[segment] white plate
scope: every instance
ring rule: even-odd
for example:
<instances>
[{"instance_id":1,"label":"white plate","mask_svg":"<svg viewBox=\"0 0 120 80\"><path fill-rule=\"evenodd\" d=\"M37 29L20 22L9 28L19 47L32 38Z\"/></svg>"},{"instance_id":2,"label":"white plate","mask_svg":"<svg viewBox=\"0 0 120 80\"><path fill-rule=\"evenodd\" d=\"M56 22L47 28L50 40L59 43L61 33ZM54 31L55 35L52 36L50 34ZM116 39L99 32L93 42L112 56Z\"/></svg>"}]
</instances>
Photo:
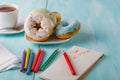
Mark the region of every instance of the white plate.
<instances>
[{"instance_id":1,"label":"white plate","mask_svg":"<svg viewBox=\"0 0 120 80\"><path fill-rule=\"evenodd\" d=\"M17 27L6 29L0 29L0 34L12 34L19 33L24 31L24 24L25 18L18 18L18 22L16 26Z\"/></svg>"},{"instance_id":2,"label":"white plate","mask_svg":"<svg viewBox=\"0 0 120 80\"><path fill-rule=\"evenodd\" d=\"M54 36L50 36L50 37L47 41L41 42L37 42L30 39L25 36L26 40L28 40L30 42L37 44L57 44L64 43L70 40L70 38L68 39L64 39L66 40L59 39Z\"/></svg>"}]
</instances>

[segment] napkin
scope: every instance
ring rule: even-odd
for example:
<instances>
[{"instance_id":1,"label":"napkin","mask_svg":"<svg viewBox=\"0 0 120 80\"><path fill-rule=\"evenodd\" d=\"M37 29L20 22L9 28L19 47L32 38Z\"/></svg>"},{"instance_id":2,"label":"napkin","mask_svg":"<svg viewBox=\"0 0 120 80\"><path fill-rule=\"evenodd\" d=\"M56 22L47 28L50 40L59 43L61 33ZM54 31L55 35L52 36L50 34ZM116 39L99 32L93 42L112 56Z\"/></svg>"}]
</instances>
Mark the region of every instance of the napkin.
<instances>
[{"instance_id":1,"label":"napkin","mask_svg":"<svg viewBox=\"0 0 120 80\"><path fill-rule=\"evenodd\" d=\"M13 54L6 48L1 44L0 45L0 72L6 71L11 69L15 69L20 67L20 60L17 56Z\"/></svg>"}]
</instances>

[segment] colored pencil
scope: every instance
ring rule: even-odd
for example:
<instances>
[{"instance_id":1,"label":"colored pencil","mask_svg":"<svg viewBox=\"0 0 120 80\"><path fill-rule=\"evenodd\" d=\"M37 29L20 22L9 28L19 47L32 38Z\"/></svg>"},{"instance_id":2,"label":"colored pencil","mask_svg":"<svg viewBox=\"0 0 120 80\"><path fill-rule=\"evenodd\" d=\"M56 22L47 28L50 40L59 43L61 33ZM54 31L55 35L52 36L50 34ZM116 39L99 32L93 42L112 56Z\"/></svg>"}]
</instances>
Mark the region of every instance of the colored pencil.
<instances>
[{"instance_id":1,"label":"colored pencil","mask_svg":"<svg viewBox=\"0 0 120 80\"><path fill-rule=\"evenodd\" d=\"M37 61L36 65L34 69L34 72L38 72L38 68L39 68L41 62L44 55L44 50L41 50L41 52Z\"/></svg>"},{"instance_id":2,"label":"colored pencil","mask_svg":"<svg viewBox=\"0 0 120 80\"><path fill-rule=\"evenodd\" d=\"M26 57L25 62L24 69L27 69L28 65L29 58L30 54L30 49L29 47L26 53Z\"/></svg>"},{"instance_id":3,"label":"colored pencil","mask_svg":"<svg viewBox=\"0 0 120 80\"><path fill-rule=\"evenodd\" d=\"M59 51L58 50L57 48L51 55L45 62L39 69L39 70L43 71L49 64L54 58Z\"/></svg>"},{"instance_id":4,"label":"colored pencil","mask_svg":"<svg viewBox=\"0 0 120 80\"><path fill-rule=\"evenodd\" d=\"M36 56L32 65L31 70L33 71L38 60L39 56L41 52L41 49L39 49Z\"/></svg>"},{"instance_id":5,"label":"colored pencil","mask_svg":"<svg viewBox=\"0 0 120 80\"><path fill-rule=\"evenodd\" d=\"M24 71L24 67L26 55L26 51L24 50L22 58L20 70L21 72Z\"/></svg>"},{"instance_id":6,"label":"colored pencil","mask_svg":"<svg viewBox=\"0 0 120 80\"><path fill-rule=\"evenodd\" d=\"M74 69L70 61L66 52L63 53L65 59L70 71L72 74L73 75L75 75L76 74Z\"/></svg>"},{"instance_id":7,"label":"colored pencil","mask_svg":"<svg viewBox=\"0 0 120 80\"><path fill-rule=\"evenodd\" d=\"M27 75L29 75L31 71L31 67L34 59L34 55L32 51L31 51L29 59L27 71L26 70Z\"/></svg>"}]
</instances>

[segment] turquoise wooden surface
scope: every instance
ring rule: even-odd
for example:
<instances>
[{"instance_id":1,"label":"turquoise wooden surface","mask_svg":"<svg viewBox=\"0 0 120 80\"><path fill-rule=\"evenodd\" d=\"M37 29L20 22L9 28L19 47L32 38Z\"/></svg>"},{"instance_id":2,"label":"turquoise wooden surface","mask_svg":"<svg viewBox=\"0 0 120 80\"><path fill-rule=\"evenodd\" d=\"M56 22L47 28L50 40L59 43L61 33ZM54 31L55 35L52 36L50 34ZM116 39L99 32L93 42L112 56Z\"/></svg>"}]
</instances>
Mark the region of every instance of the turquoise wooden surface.
<instances>
[{"instance_id":1,"label":"turquoise wooden surface","mask_svg":"<svg viewBox=\"0 0 120 80\"><path fill-rule=\"evenodd\" d=\"M120 36L119 38L120 32L120 10L119 12L120 5L120 1L118 0L49 0L48 7L49 10L56 11L60 12L62 16L62 19L65 19L74 18L80 21L81 23L81 28L80 32L69 41L64 44L48 45L39 45L30 43L24 39L24 32L22 33L11 35L0 35L0 43L2 43L4 45L12 52L20 58L21 58L23 50L28 48L29 47L35 52L40 47L42 47L46 52L45 58L44 60L51 54L54 49L59 48L62 50L68 50L71 46L76 45L87 48L99 51L104 53L105 55L105 57L96 65L85 79L86 80L120 80L120 74L119 76L120 70L120 46ZM0 4L8 3L17 4L19 7L19 16L22 17L27 17L28 14L31 10L42 7L45 7L45 0L0 0ZM41 72L38 73L34 75L32 74L29 76L28 76L24 73L19 72L19 69L15 70L12 70L1 73L0 74L0 80L34 80L40 80L38 77L38 76ZM61 54L56 57L58 58Z\"/></svg>"}]
</instances>

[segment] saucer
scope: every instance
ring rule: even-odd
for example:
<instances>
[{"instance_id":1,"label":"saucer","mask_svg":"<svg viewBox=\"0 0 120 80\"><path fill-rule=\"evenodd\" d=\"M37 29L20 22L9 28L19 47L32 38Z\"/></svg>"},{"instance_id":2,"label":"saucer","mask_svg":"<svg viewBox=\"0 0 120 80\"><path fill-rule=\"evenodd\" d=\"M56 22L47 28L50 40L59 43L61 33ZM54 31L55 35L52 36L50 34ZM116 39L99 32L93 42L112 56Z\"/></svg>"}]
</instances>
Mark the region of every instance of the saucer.
<instances>
[{"instance_id":1,"label":"saucer","mask_svg":"<svg viewBox=\"0 0 120 80\"><path fill-rule=\"evenodd\" d=\"M19 33L24 31L24 24L25 18L20 18L22 17L18 18L18 22L16 26L16 27L4 29L0 29L0 34L14 34Z\"/></svg>"},{"instance_id":2,"label":"saucer","mask_svg":"<svg viewBox=\"0 0 120 80\"><path fill-rule=\"evenodd\" d=\"M49 39L43 42L37 42L32 40L25 36L26 40L27 40L32 43L37 44L46 44L44 45L51 44L57 44L64 43L70 40L70 38L68 39L59 39L54 36L56 35L53 35L49 37Z\"/></svg>"}]
</instances>

